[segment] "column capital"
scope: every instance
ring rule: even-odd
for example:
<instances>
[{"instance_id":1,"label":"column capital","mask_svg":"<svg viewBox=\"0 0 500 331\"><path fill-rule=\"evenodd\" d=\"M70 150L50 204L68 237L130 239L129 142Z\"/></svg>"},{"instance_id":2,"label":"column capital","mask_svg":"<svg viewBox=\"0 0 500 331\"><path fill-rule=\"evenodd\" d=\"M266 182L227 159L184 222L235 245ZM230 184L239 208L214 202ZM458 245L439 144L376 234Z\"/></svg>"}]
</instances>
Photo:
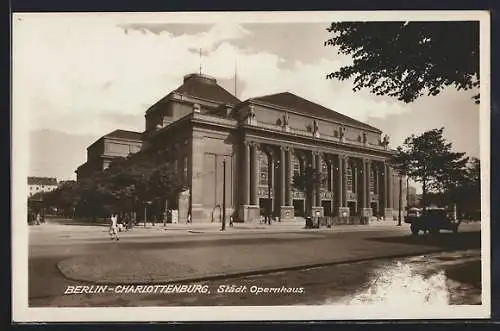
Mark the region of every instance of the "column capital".
<instances>
[{"instance_id":1,"label":"column capital","mask_svg":"<svg viewBox=\"0 0 500 331\"><path fill-rule=\"evenodd\" d=\"M279 146L280 150L280 151L284 151L287 152L291 151L292 148L289 146L285 145L281 145Z\"/></svg>"},{"instance_id":2,"label":"column capital","mask_svg":"<svg viewBox=\"0 0 500 331\"><path fill-rule=\"evenodd\" d=\"M322 153L321 152L317 150L313 150L311 151L312 155L318 156Z\"/></svg>"}]
</instances>

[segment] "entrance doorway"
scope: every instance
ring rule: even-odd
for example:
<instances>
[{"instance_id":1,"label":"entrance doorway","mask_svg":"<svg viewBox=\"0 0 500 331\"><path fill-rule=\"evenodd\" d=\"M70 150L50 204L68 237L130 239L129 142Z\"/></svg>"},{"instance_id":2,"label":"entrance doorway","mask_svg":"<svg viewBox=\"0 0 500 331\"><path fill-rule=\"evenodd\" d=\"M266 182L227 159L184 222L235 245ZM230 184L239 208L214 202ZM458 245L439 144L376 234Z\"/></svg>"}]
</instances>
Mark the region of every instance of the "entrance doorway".
<instances>
[{"instance_id":1,"label":"entrance doorway","mask_svg":"<svg viewBox=\"0 0 500 331\"><path fill-rule=\"evenodd\" d=\"M350 215L351 216L356 216L358 215L356 205L357 205L356 201L348 201L347 205L349 209Z\"/></svg>"},{"instance_id":2,"label":"entrance doorway","mask_svg":"<svg viewBox=\"0 0 500 331\"><path fill-rule=\"evenodd\" d=\"M261 215L266 216L269 212L271 210L270 207L271 200L267 198L259 198L260 214Z\"/></svg>"},{"instance_id":3,"label":"entrance doorway","mask_svg":"<svg viewBox=\"0 0 500 331\"><path fill-rule=\"evenodd\" d=\"M332 204L331 200L322 200L321 203L322 208L323 206L324 216L333 216L332 213L332 207L331 209Z\"/></svg>"},{"instance_id":4,"label":"entrance doorway","mask_svg":"<svg viewBox=\"0 0 500 331\"><path fill-rule=\"evenodd\" d=\"M372 210L372 214L373 216L378 218L379 216L378 207L376 202L372 202L370 205L370 206Z\"/></svg>"},{"instance_id":5,"label":"entrance doorway","mask_svg":"<svg viewBox=\"0 0 500 331\"><path fill-rule=\"evenodd\" d=\"M294 212L294 216L306 217L305 216L304 199L294 199L293 202Z\"/></svg>"}]
</instances>

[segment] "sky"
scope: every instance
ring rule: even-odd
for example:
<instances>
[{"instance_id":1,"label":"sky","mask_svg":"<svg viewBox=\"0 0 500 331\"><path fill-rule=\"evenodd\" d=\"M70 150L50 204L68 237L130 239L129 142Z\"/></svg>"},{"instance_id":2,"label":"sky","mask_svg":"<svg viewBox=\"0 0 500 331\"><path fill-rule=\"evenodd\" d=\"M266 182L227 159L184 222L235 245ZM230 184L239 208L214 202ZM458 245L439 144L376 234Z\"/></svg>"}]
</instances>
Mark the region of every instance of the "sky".
<instances>
[{"instance_id":1,"label":"sky","mask_svg":"<svg viewBox=\"0 0 500 331\"><path fill-rule=\"evenodd\" d=\"M324 43L330 36L326 29L330 24L328 20L308 22L253 23L230 20L190 23L148 19L132 15L113 16L104 14L81 15L75 14L26 14L14 17L13 43L14 93L23 96L14 99L14 121L18 112L26 115L30 145L29 175L56 177L60 180L75 179L75 169L86 160L86 147L103 135L117 129L140 131L144 130L144 113L149 106L182 84L183 75L200 71L216 78L220 84L230 92L235 93L234 76L237 71L237 97L242 99L286 91L291 92L351 117L377 127L390 136L391 147L398 146L409 135L444 126L446 139L452 142L455 150L479 157L479 106L474 104L471 98L477 91L456 91L450 87L438 96L423 97L412 103L406 104L395 99L371 94L368 90L353 92L352 81L326 80L325 75L352 62L350 57L338 54L331 46L325 47Z\"/></svg>"}]
</instances>

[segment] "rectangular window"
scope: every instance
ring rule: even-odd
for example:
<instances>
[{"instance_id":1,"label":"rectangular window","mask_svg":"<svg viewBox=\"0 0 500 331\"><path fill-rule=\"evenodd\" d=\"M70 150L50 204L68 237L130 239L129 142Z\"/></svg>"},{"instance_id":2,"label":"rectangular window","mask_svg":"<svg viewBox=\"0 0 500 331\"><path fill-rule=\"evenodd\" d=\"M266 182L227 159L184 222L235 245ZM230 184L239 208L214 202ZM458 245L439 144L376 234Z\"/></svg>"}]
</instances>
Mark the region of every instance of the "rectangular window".
<instances>
[{"instance_id":1,"label":"rectangular window","mask_svg":"<svg viewBox=\"0 0 500 331\"><path fill-rule=\"evenodd\" d=\"M327 190L331 189L329 187L329 168L327 163L323 160L321 162L321 189Z\"/></svg>"},{"instance_id":2,"label":"rectangular window","mask_svg":"<svg viewBox=\"0 0 500 331\"><path fill-rule=\"evenodd\" d=\"M347 191L352 192L353 192L353 175L351 167L348 167L346 170L347 184L346 182Z\"/></svg>"},{"instance_id":3,"label":"rectangular window","mask_svg":"<svg viewBox=\"0 0 500 331\"><path fill-rule=\"evenodd\" d=\"M298 159L294 159L293 168L293 176L298 176L300 173L300 163Z\"/></svg>"},{"instance_id":4,"label":"rectangular window","mask_svg":"<svg viewBox=\"0 0 500 331\"><path fill-rule=\"evenodd\" d=\"M268 183L268 165L267 160L266 158L265 162L260 162L259 171L260 174L259 179L259 185L264 186L266 186Z\"/></svg>"},{"instance_id":5,"label":"rectangular window","mask_svg":"<svg viewBox=\"0 0 500 331\"><path fill-rule=\"evenodd\" d=\"M330 169L328 169L328 173L327 177L328 179L327 188L328 186L328 191L333 191L332 182L332 172L333 164L330 164Z\"/></svg>"},{"instance_id":6,"label":"rectangular window","mask_svg":"<svg viewBox=\"0 0 500 331\"><path fill-rule=\"evenodd\" d=\"M369 190L372 194L376 194L375 182L375 178L373 169L372 168L369 172Z\"/></svg>"}]
</instances>

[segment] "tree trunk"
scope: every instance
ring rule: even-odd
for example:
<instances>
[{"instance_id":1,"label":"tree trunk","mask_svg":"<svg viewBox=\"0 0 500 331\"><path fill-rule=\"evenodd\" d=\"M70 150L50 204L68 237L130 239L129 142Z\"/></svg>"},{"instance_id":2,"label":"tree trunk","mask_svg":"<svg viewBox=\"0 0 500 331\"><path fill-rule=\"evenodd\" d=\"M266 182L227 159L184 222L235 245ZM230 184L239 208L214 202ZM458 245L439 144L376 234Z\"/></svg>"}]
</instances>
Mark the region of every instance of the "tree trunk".
<instances>
[{"instance_id":1,"label":"tree trunk","mask_svg":"<svg viewBox=\"0 0 500 331\"><path fill-rule=\"evenodd\" d=\"M402 212L402 200L403 195L402 188L403 187L402 182L403 184L402 176L399 176L399 195L398 218L398 226L401 226Z\"/></svg>"},{"instance_id":2,"label":"tree trunk","mask_svg":"<svg viewBox=\"0 0 500 331\"><path fill-rule=\"evenodd\" d=\"M406 176L406 193L407 209L409 206L409 176Z\"/></svg>"},{"instance_id":3,"label":"tree trunk","mask_svg":"<svg viewBox=\"0 0 500 331\"><path fill-rule=\"evenodd\" d=\"M427 197L427 188L426 183L427 185L425 178L422 182L422 199L423 209L424 213L426 211Z\"/></svg>"}]
</instances>

